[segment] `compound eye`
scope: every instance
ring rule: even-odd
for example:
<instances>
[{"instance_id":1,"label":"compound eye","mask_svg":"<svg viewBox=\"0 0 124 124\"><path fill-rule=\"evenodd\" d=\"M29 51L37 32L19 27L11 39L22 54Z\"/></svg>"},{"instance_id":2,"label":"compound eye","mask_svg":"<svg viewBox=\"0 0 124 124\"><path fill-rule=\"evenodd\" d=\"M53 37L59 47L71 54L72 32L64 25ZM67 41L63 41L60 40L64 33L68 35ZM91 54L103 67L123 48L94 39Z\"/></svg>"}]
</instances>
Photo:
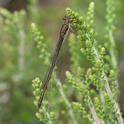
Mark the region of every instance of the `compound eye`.
<instances>
[{"instance_id":1,"label":"compound eye","mask_svg":"<svg viewBox=\"0 0 124 124\"><path fill-rule=\"evenodd\" d=\"M67 20L67 16L65 16L61 19L66 20Z\"/></svg>"}]
</instances>

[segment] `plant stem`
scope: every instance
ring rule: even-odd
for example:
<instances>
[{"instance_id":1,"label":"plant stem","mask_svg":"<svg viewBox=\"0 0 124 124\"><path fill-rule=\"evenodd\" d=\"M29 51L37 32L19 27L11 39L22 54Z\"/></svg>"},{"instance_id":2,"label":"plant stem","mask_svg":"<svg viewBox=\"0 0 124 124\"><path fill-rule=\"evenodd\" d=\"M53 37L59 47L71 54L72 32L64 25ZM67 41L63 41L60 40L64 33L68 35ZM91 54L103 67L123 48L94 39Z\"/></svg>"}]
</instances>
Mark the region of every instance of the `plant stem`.
<instances>
[{"instance_id":1,"label":"plant stem","mask_svg":"<svg viewBox=\"0 0 124 124\"><path fill-rule=\"evenodd\" d=\"M106 91L108 94L108 95L112 101L113 101L114 101L114 105L115 105L115 106L117 110L118 113L119 111L119 116L118 114L117 119L119 124L124 124L120 111L118 104L117 105L116 100L115 102L114 99L113 100L113 95L109 85L108 79L105 73L105 71L103 71L103 74L105 82L106 82L105 87ZM99 56L98 52L93 46L93 50L97 58L100 59Z\"/></svg>"},{"instance_id":2,"label":"plant stem","mask_svg":"<svg viewBox=\"0 0 124 124\"><path fill-rule=\"evenodd\" d=\"M95 110L94 106L91 100L90 99L89 107L93 118L96 123L97 124L102 124L102 123L98 117Z\"/></svg>"},{"instance_id":3,"label":"plant stem","mask_svg":"<svg viewBox=\"0 0 124 124\"><path fill-rule=\"evenodd\" d=\"M63 100L65 103L68 109L68 112L72 120L73 124L78 124L75 117L72 109L71 110L71 105L68 100L64 92L60 81L58 79L57 81L57 85L60 93L63 99Z\"/></svg>"}]
</instances>

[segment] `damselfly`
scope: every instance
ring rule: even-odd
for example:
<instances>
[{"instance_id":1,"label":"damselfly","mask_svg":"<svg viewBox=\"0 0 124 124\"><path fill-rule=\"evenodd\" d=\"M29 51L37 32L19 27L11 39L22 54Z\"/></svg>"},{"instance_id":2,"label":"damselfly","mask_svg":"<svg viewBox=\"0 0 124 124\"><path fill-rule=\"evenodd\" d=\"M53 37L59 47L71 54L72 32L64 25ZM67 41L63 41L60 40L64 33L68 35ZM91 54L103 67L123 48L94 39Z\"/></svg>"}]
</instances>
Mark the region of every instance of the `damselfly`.
<instances>
[{"instance_id":1,"label":"damselfly","mask_svg":"<svg viewBox=\"0 0 124 124\"><path fill-rule=\"evenodd\" d=\"M45 79L43 83L43 88L42 86L43 90L43 91L38 103L38 107L40 107L42 103L44 96L48 86L49 82L50 79L54 68L59 54L59 52L61 48L63 42L66 36L69 32L70 28L70 24L72 23L72 19L70 17L66 16L66 18L65 16L63 20L64 20L63 26L62 24L59 35L59 39L56 45L54 53L52 59L50 66L48 70L48 72Z\"/></svg>"}]
</instances>

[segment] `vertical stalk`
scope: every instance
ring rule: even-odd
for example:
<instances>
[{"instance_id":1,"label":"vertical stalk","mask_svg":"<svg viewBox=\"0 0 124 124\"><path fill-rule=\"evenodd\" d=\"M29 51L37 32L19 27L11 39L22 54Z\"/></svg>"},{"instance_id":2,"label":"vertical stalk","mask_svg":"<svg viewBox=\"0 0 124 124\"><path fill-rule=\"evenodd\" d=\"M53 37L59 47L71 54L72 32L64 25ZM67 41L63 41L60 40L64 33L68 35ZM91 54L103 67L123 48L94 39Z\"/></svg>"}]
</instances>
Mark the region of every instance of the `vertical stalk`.
<instances>
[{"instance_id":1,"label":"vertical stalk","mask_svg":"<svg viewBox=\"0 0 124 124\"><path fill-rule=\"evenodd\" d=\"M25 33L24 35L25 32L21 29L20 28L19 35L19 53L18 66L20 72L21 74L24 70L25 66L25 57L24 59L25 53Z\"/></svg>"},{"instance_id":2,"label":"vertical stalk","mask_svg":"<svg viewBox=\"0 0 124 124\"><path fill-rule=\"evenodd\" d=\"M78 124L75 117L73 110L71 109L71 105L68 100L64 92L60 81L58 79L57 81L57 85L60 93L63 99L63 100L65 103L68 109L68 112L72 120L73 124Z\"/></svg>"},{"instance_id":3,"label":"vertical stalk","mask_svg":"<svg viewBox=\"0 0 124 124\"><path fill-rule=\"evenodd\" d=\"M91 100L90 101L89 105L90 111L91 113L93 118L96 123L97 124L102 124L102 123L98 117L93 104Z\"/></svg>"}]
</instances>

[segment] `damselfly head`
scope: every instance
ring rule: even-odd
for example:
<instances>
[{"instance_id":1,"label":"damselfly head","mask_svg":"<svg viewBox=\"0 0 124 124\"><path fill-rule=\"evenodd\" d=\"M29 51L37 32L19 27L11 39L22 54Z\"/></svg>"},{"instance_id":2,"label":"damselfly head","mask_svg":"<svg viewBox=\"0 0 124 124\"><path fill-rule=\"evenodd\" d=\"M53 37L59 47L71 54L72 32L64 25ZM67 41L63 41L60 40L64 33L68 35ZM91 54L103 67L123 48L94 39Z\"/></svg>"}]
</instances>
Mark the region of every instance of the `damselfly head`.
<instances>
[{"instance_id":1,"label":"damselfly head","mask_svg":"<svg viewBox=\"0 0 124 124\"><path fill-rule=\"evenodd\" d=\"M64 16L63 19L65 24L68 24L73 22L73 19L69 16Z\"/></svg>"}]
</instances>

